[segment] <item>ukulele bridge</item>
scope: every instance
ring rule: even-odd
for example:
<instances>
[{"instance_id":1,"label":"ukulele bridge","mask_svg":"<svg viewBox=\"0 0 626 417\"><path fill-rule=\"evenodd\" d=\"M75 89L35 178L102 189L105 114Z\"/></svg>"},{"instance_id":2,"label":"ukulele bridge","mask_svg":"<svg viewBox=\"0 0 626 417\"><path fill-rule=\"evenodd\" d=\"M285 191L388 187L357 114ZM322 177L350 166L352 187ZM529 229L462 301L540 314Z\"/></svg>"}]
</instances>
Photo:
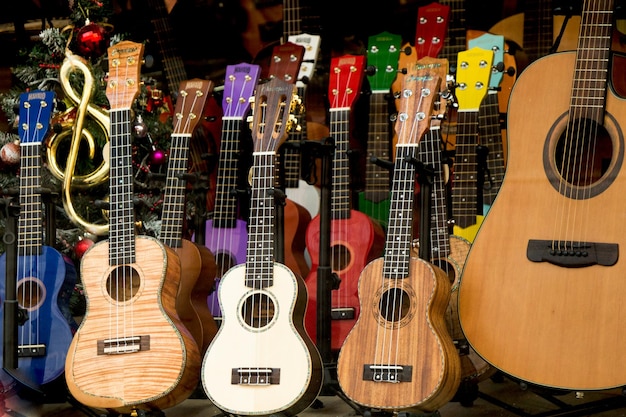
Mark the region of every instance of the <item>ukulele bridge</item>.
<instances>
[{"instance_id":1,"label":"ukulele bridge","mask_svg":"<svg viewBox=\"0 0 626 417\"><path fill-rule=\"evenodd\" d=\"M412 378L412 366L394 365L383 365L365 364L363 368L363 380L378 382L390 382L394 383L405 382L411 382Z\"/></svg>"},{"instance_id":2,"label":"ukulele bridge","mask_svg":"<svg viewBox=\"0 0 626 417\"><path fill-rule=\"evenodd\" d=\"M231 376L231 384L240 385L274 385L280 383L280 368L233 368Z\"/></svg>"},{"instance_id":3,"label":"ukulele bridge","mask_svg":"<svg viewBox=\"0 0 626 417\"><path fill-rule=\"evenodd\" d=\"M42 344L37 344L33 345L18 345L17 351L18 357L42 357L46 355L46 345Z\"/></svg>"},{"instance_id":4,"label":"ukulele bridge","mask_svg":"<svg viewBox=\"0 0 626 417\"><path fill-rule=\"evenodd\" d=\"M542 240L534 240L530 239L528 243L527 250L527 257L530 261L537 262L548 262L558 266L571 268L578 267L585 267L594 265L611 266L617 262L619 253L619 249L618 244L586 242L573 242Z\"/></svg>"},{"instance_id":5,"label":"ukulele bridge","mask_svg":"<svg viewBox=\"0 0 626 417\"><path fill-rule=\"evenodd\" d=\"M144 336L124 337L118 338L98 340L97 345L97 355L122 354L133 353L150 349L150 338L149 334Z\"/></svg>"}]
</instances>

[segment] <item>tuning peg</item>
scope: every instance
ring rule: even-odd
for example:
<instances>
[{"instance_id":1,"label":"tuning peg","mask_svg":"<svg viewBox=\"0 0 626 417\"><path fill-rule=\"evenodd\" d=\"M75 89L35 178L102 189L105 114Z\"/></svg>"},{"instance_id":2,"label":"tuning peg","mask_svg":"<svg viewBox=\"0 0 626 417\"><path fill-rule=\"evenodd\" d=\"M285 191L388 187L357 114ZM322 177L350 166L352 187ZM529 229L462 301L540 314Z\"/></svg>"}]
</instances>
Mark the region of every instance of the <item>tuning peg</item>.
<instances>
[{"instance_id":1,"label":"tuning peg","mask_svg":"<svg viewBox=\"0 0 626 417\"><path fill-rule=\"evenodd\" d=\"M365 72L367 76L371 76L375 75L377 71L375 66L371 65L367 65L365 69Z\"/></svg>"}]
</instances>

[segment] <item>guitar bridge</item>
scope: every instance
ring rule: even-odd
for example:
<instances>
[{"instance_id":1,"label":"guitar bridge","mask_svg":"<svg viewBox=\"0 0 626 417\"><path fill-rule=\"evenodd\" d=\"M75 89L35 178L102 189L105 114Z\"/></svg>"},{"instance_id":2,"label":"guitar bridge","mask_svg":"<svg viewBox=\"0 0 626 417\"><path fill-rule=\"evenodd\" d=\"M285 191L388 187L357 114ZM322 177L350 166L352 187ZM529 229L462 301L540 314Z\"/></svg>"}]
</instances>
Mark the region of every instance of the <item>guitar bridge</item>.
<instances>
[{"instance_id":1,"label":"guitar bridge","mask_svg":"<svg viewBox=\"0 0 626 417\"><path fill-rule=\"evenodd\" d=\"M122 354L133 353L150 349L150 335L127 337L108 339L98 340L97 345L97 355Z\"/></svg>"},{"instance_id":2,"label":"guitar bridge","mask_svg":"<svg viewBox=\"0 0 626 417\"><path fill-rule=\"evenodd\" d=\"M528 243L527 250L527 257L530 261L537 262L548 262L558 266L571 268L578 267L585 267L594 265L611 266L617 262L619 253L619 249L618 244L586 242L571 242L544 240L534 240L530 239Z\"/></svg>"},{"instance_id":3,"label":"guitar bridge","mask_svg":"<svg viewBox=\"0 0 626 417\"><path fill-rule=\"evenodd\" d=\"M240 385L274 385L280 383L280 368L233 368L231 376L231 384Z\"/></svg>"},{"instance_id":4,"label":"guitar bridge","mask_svg":"<svg viewBox=\"0 0 626 417\"><path fill-rule=\"evenodd\" d=\"M33 345L18 345L17 351L18 357L42 357L46 355L46 345L42 344L37 344Z\"/></svg>"},{"instance_id":5,"label":"guitar bridge","mask_svg":"<svg viewBox=\"0 0 626 417\"><path fill-rule=\"evenodd\" d=\"M351 320L355 318L355 310L354 308L346 307L340 307L338 308L332 308L331 313L331 320Z\"/></svg>"},{"instance_id":6,"label":"guitar bridge","mask_svg":"<svg viewBox=\"0 0 626 417\"><path fill-rule=\"evenodd\" d=\"M412 366L394 365L383 365L365 364L363 368L363 380L367 381L382 382L390 382L394 383L405 382L412 382Z\"/></svg>"}]
</instances>

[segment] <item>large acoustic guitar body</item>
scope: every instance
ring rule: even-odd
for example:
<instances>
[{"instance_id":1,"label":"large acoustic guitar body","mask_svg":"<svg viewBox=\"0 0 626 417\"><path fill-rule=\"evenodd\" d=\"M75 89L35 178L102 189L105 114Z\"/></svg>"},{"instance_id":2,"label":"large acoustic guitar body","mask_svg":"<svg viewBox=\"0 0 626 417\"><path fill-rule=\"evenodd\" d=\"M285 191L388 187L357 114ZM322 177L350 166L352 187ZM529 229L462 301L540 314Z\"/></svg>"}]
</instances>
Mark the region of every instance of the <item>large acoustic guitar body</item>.
<instances>
[{"instance_id":1,"label":"large acoustic guitar body","mask_svg":"<svg viewBox=\"0 0 626 417\"><path fill-rule=\"evenodd\" d=\"M565 389L594 390L626 385L626 363L623 359L623 348L626 338L622 321L626 291L626 262L619 252L626 244L626 236L620 226L626 221L623 198L626 181L624 169L624 139L622 129L626 103L608 89L606 100L598 101L605 109L602 125L586 122L593 127L581 134L591 138L597 127L598 136L594 156L587 152L594 170L579 187L560 180L557 167L563 158L553 157L563 153L560 137L566 134L572 78L565 75L574 73L576 53L565 52L548 56L534 62L522 74L514 86L509 105L508 128L509 159L502 187L472 246L463 272L459 293L459 312L462 328L473 348L491 364L509 374L532 383ZM574 227L563 227L563 220L580 219ZM559 242L571 242L569 250L561 250Z\"/></svg>"},{"instance_id":2,"label":"large acoustic guitar body","mask_svg":"<svg viewBox=\"0 0 626 417\"><path fill-rule=\"evenodd\" d=\"M88 303L85 316L70 346L66 363L66 379L70 393L80 402L90 407L112 409L125 413L135 409L165 409L178 403L189 396L198 385L201 359L198 348L190 333L181 323L176 312L175 303L179 283L180 265L175 253L151 237L137 236L136 241L136 263L112 267L108 267L109 251L108 241L99 242L86 252L81 262L81 275Z\"/></svg>"},{"instance_id":3,"label":"large acoustic guitar body","mask_svg":"<svg viewBox=\"0 0 626 417\"><path fill-rule=\"evenodd\" d=\"M358 403L373 408L392 410L406 409L435 410L449 401L458 387L460 380L458 354L447 333L444 317L450 294L450 284L446 275L442 270L420 259L412 258L409 265L409 276L400 280L383 278L383 257L370 262L363 271L359 280L359 298L362 302L359 319L347 337L339 353L338 364L339 379L343 393ZM398 304L395 309L384 308L391 302ZM398 380L389 380L392 376Z\"/></svg>"}]
</instances>

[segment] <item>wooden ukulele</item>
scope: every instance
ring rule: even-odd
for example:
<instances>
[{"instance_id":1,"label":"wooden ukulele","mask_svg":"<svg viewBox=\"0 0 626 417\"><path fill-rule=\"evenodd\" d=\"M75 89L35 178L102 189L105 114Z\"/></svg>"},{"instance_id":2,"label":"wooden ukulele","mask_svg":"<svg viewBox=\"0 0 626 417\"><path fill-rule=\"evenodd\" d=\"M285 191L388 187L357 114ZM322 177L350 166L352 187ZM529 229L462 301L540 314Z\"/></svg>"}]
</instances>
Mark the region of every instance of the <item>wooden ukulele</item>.
<instances>
[{"instance_id":1,"label":"wooden ukulele","mask_svg":"<svg viewBox=\"0 0 626 417\"><path fill-rule=\"evenodd\" d=\"M368 38L367 64L374 72L368 76L370 89L369 104L367 146L367 154L365 178L365 189L358 194L358 209L380 223L384 230L387 226L390 198L390 174L388 168L380 165L376 160L390 161L392 157L391 100L391 86L398 71L398 64L401 48L402 36L387 32L383 32Z\"/></svg>"},{"instance_id":2,"label":"wooden ukulele","mask_svg":"<svg viewBox=\"0 0 626 417\"><path fill-rule=\"evenodd\" d=\"M10 364L4 363L4 370L0 371L0 381L6 391L17 381L29 387L41 387L56 380L63 375L67 350L72 340L72 328L63 313L63 309L69 309L69 300L60 296L63 286L68 284L73 287L77 275L72 263L67 263L57 250L44 244L43 202L41 183L41 144L48 130L54 105L54 92L35 90L20 95L18 132L20 139L20 152L19 197L20 209L17 234L17 256L15 270L17 279L11 299L17 301L17 309L23 313L24 321L18 320L15 330L5 328L6 308L8 303L2 302L0 325L1 332L14 334L16 342L17 369L8 369ZM7 252L0 255L0 292L4 302L12 295L7 293ZM6 343L1 343L0 353L4 352Z\"/></svg>"},{"instance_id":3,"label":"wooden ukulele","mask_svg":"<svg viewBox=\"0 0 626 417\"><path fill-rule=\"evenodd\" d=\"M180 261L175 252L150 236L136 236L133 201L133 179L131 135L131 106L139 90L139 73L144 45L123 40L108 49L109 69L106 92L111 108L110 169L110 237L93 245L84 255L81 262L81 276L87 301L86 314L69 347L65 368L66 382L71 395L79 402L89 407L100 408L126 413L133 413L140 409L151 410L168 408L186 399L198 385L201 358L197 344L179 319L175 307L180 278Z\"/></svg>"},{"instance_id":4,"label":"wooden ukulele","mask_svg":"<svg viewBox=\"0 0 626 417\"><path fill-rule=\"evenodd\" d=\"M459 311L462 328L470 343L481 356L503 372L533 384L571 390L596 390L624 386L626 377L626 365L622 359L622 346L625 336L618 318L626 288L623 278L626 265L619 253L626 243L620 227L624 219L622 192L625 186L623 125L624 103L607 85L614 5L610 0L584 1L577 51L551 54L535 61L520 74L511 95L508 117L508 153L506 173L499 192L473 244L466 262L459 291Z\"/></svg>"},{"instance_id":5,"label":"wooden ukulele","mask_svg":"<svg viewBox=\"0 0 626 417\"><path fill-rule=\"evenodd\" d=\"M207 298L213 290L217 266L213 254L207 247L183 238L183 224L186 213L185 206L185 197L187 181L185 176L188 169L191 137L200 120L206 100L212 92L213 83L207 80L194 79L181 82L178 92L170 146L159 237L162 243L175 251L181 262L181 278L176 303L176 310L182 322L192 335L202 354L217 332L217 327L207 303Z\"/></svg>"},{"instance_id":6,"label":"wooden ukulele","mask_svg":"<svg viewBox=\"0 0 626 417\"><path fill-rule=\"evenodd\" d=\"M482 210L482 201L478 204L478 178L479 112L480 106L487 92L492 71L494 52L490 50L475 47L459 53L455 93L458 104L456 126L456 141L452 180L452 216L454 223L453 233L472 243L484 217Z\"/></svg>"},{"instance_id":7,"label":"wooden ukulele","mask_svg":"<svg viewBox=\"0 0 626 417\"><path fill-rule=\"evenodd\" d=\"M219 284L223 275L233 266L245 262L248 235L247 222L240 214L238 198L236 194L243 181L239 177L238 172L243 170L240 163L240 146L248 114L251 106L250 101L254 94L259 78L260 66L246 63L239 64L227 66L222 103L223 111L221 145L218 166L218 171L215 207L212 218L207 220L205 228L205 244L214 255L217 263L217 272L214 291L208 296L207 303L215 320L220 321L222 316L222 312L219 304L218 295Z\"/></svg>"},{"instance_id":8,"label":"wooden ukulele","mask_svg":"<svg viewBox=\"0 0 626 417\"><path fill-rule=\"evenodd\" d=\"M384 256L369 263L360 275L358 289L361 311L358 320L346 338L339 352L337 365L339 383L346 396L362 406L391 411L411 410L434 411L449 401L457 390L460 380L459 356L446 328L445 313L450 297L450 283L444 271L425 260L411 256L413 207L419 140L428 129L434 95L439 91L440 78L425 70L406 74L402 94L405 103L399 111L396 126L398 141L394 163L389 222Z\"/></svg>"},{"instance_id":9,"label":"wooden ukulele","mask_svg":"<svg viewBox=\"0 0 626 417\"><path fill-rule=\"evenodd\" d=\"M274 230L274 212L276 203L274 193L277 148L285 139L295 85L274 77L269 82L259 85L255 98L252 127L254 147L251 178L252 186L247 255L245 263L231 268L222 278L219 289L219 298L223 313L223 320L216 336L205 354L202 369L203 386L209 398L218 409L237 415L268 415L277 413L288 416L295 415L310 405L318 395L322 382L322 367L320 354L304 329L303 318L307 300L306 288L301 278L283 264L275 261Z\"/></svg>"},{"instance_id":10,"label":"wooden ukulele","mask_svg":"<svg viewBox=\"0 0 626 417\"><path fill-rule=\"evenodd\" d=\"M381 255L384 244L384 232L381 226L365 214L352 208L351 199L349 155L348 155L351 132L351 112L361 90L365 67L365 55L345 55L331 59L331 73L329 85L330 107L330 136L334 139L335 151L333 162L333 181L331 193L331 224L330 228L331 264L333 271L341 281L339 288L332 292L331 331L331 348L336 351L340 348L345 337L356 321L360 311L357 291L358 277L366 263ZM309 303L306 313L305 324L308 332L315 341L317 334L317 270L319 263L320 243L320 215L311 220L306 232L306 245L310 254L312 266L306 281L309 297Z\"/></svg>"}]
</instances>

